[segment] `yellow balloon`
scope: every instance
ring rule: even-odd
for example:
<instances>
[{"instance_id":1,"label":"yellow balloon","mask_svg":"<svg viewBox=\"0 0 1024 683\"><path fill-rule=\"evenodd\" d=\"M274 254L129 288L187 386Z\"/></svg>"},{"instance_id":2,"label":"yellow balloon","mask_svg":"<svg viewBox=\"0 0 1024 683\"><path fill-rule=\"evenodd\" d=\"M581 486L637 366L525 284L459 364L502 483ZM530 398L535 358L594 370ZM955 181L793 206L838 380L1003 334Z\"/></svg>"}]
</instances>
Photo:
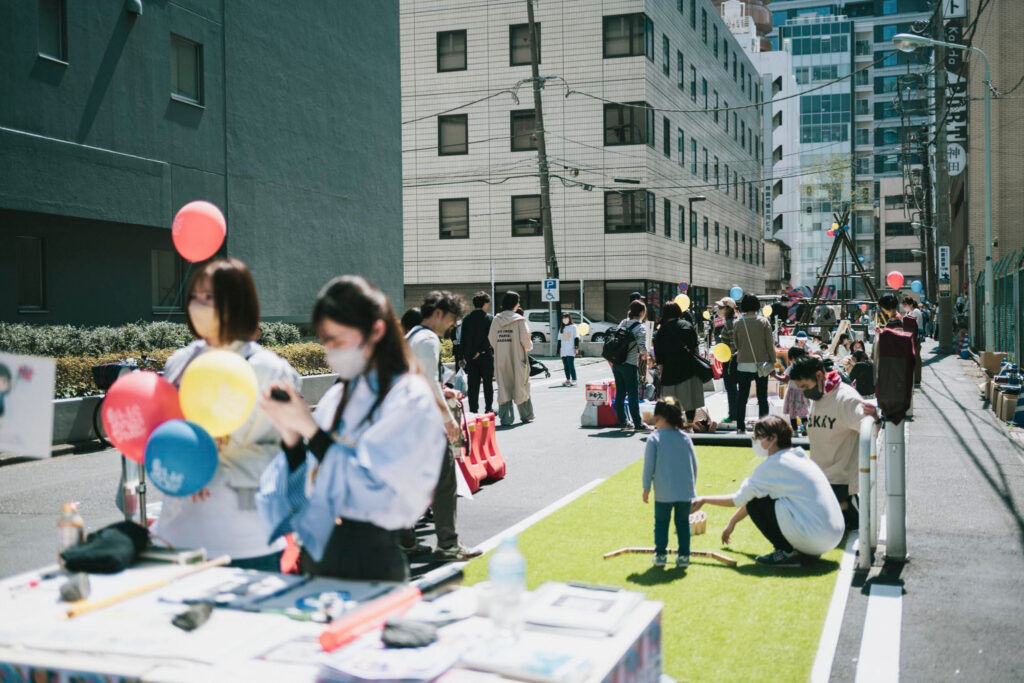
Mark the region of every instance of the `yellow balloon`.
<instances>
[{"instance_id":1,"label":"yellow balloon","mask_svg":"<svg viewBox=\"0 0 1024 683\"><path fill-rule=\"evenodd\" d=\"M215 350L201 355L188 365L182 377L179 393L181 408L186 419L201 426L213 437L226 436L243 425L254 409L258 390L256 374L250 364L239 355L231 351Z\"/></svg>"},{"instance_id":2,"label":"yellow balloon","mask_svg":"<svg viewBox=\"0 0 1024 683\"><path fill-rule=\"evenodd\" d=\"M762 309L762 314L766 317L770 316L772 312L772 306L770 305L765 305Z\"/></svg>"},{"instance_id":3,"label":"yellow balloon","mask_svg":"<svg viewBox=\"0 0 1024 683\"><path fill-rule=\"evenodd\" d=\"M588 323L580 323L577 327L577 332L580 337L585 336L590 333L590 329Z\"/></svg>"},{"instance_id":4,"label":"yellow balloon","mask_svg":"<svg viewBox=\"0 0 1024 683\"><path fill-rule=\"evenodd\" d=\"M711 314L709 311L705 310L702 315L705 320L711 320Z\"/></svg>"},{"instance_id":5,"label":"yellow balloon","mask_svg":"<svg viewBox=\"0 0 1024 683\"><path fill-rule=\"evenodd\" d=\"M679 294L674 300L680 307L684 311L688 310L690 306L690 298L685 294Z\"/></svg>"},{"instance_id":6,"label":"yellow balloon","mask_svg":"<svg viewBox=\"0 0 1024 683\"><path fill-rule=\"evenodd\" d=\"M713 356L723 364L729 362L732 356L731 348L726 343L718 343L713 349Z\"/></svg>"}]
</instances>

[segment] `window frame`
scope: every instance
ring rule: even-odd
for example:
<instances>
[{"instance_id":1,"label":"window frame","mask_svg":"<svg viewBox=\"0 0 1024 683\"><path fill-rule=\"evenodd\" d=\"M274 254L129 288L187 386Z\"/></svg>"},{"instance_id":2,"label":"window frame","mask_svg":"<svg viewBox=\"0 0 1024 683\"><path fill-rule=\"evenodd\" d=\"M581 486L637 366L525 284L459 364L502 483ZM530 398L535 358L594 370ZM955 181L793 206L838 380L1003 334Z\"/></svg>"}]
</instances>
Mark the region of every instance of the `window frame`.
<instances>
[{"instance_id":1,"label":"window frame","mask_svg":"<svg viewBox=\"0 0 1024 683\"><path fill-rule=\"evenodd\" d=\"M469 239L470 235L469 204L469 197L461 197L457 198L438 198L439 218L439 239L443 240L456 239ZM445 234L444 211L444 204L453 202L463 202L465 205L465 235L452 235L450 228L448 236Z\"/></svg>"},{"instance_id":2,"label":"window frame","mask_svg":"<svg viewBox=\"0 0 1024 683\"><path fill-rule=\"evenodd\" d=\"M15 294L18 313L48 313L47 304L46 269L45 264L45 243L42 237L31 235L16 235L15 240L15 253L17 257L17 264L15 268ZM38 303L25 303L29 297L23 298L22 281L30 276L33 280L33 287L38 286ZM38 253L38 262L32 274L22 269L30 265L23 247L29 242L33 243ZM35 260L35 253L31 256Z\"/></svg>"},{"instance_id":3,"label":"window frame","mask_svg":"<svg viewBox=\"0 0 1024 683\"><path fill-rule=\"evenodd\" d=\"M714 221L714 239L715 237L714 252L717 253L721 253L720 249L721 245L720 225L718 221Z\"/></svg>"},{"instance_id":4,"label":"window frame","mask_svg":"<svg viewBox=\"0 0 1024 683\"><path fill-rule=\"evenodd\" d=\"M679 90L685 92L686 88L685 78L684 57L683 52L676 50L677 60L677 76L676 83Z\"/></svg>"},{"instance_id":5,"label":"window frame","mask_svg":"<svg viewBox=\"0 0 1024 683\"><path fill-rule=\"evenodd\" d=\"M542 195L538 194L528 194L524 195L512 195L510 198L511 224L511 237L515 238L524 237L543 237L544 231L542 201ZM528 199L536 199L537 203L537 211L539 218L535 219L520 219L520 223L524 223L527 221L535 222L536 226L530 225L528 229L532 232L523 232L524 229L522 225L517 225L517 200L525 200Z\"/></svg>"},{"instance_id":6,"label":"window frame","mask_svg":"<svg viewBox=\"0 0 1024 683\"><path fill-rule=\"evenodd\" d=\"M527 43L526 47L528 52L530 51L529 38L529 24L513 24L509 25L509 66L528 66L532 65L532 53L525 62L517 62L514 57L516 49L516 44L515 31L525 29L527 33ZM542 46L541 23L537 21L536 25L537 35L538 59L538 64L542 63Z\"/></svg>"},{"instance_id":7,"label":"window frame","mask_svg":"<svg viewBox=\"0 0 1024 683\"><path fill-rule=\"evenodd\" d=\"M603 210L604 208L604 234L631 234L648 232L648 220L646 213L648 199L646 195L654 196L646 190L640 189L636 190L610 190L605 192ZM628 209L630 222L620 225L619 229L610 229L609 224L609 199L612 195L621 198L624 218Z\"/></svg>"},{"instance_id":8,"label":"window frame","mask_svg":"<svg viewBox=\"0 0 1024 683\"><path fill-rule=\"evenodd\" d=\"M705 215L703 219L704 248L706 252L710 250L709 243L709 218Z\"/></svg>"},{"instance_id":9,"label":"window frame","mask_svg":"<svg viewBox=\"0 0 1024 683\"><path fill-rule=\"evenodd\" d=\"M603 134L604 146L623 146L641 144L647 144L653 147L654 130L649 130L653 118L654 112L646 102L626 102L621 104L613 103L605 103L603 110ZM638 128L637 122L633 118L633 111L642 116L642 122L638 130L639 140L630 139L624 142L608 142L608 114L610 110L627 111L631 112L629 121L620 123L620 127Z\"/></svg>"},{"instance_id":10,"label":"window frame","mask_svg":"<svg viewBox=\"0 0 1024 683\"><path fill-rule=\"evenodd\" d=\"M672 126L669 118L666 115L663 119L663 153L666 158L671 158L671 130Z\"/></svg>"},{"instance_id":11,"label":"window frame","mask_svg":"<svg viewBox=\"0 0 1024 683\"><path fill-rule=\"evenodd\" d=\"M536 110L532 109L526 109L510 110L510 152L537 151L536 130ZM531 119L532 119L533 125L531 136L533 140L532 146L517 146L516 140L522 136L516 135L515 130L516 117L525 119L525 115L528 111Z\"/></svg>"},{"instance_id":12,"label":"window frame","mask_svg":"<svg viewBox=\"0 0 1024 683\"><path fill-rule=\"evenodd\" d=\"M181 313L181 307L177 297L185 283L185 275L186 271L185 262L174 249L151 249L151 279L151 290L150 294L151 310L154 314L166 315L170 314ZM157 290L159 285L158 268L158 260L165 255L172 256L175 270L174 277L175 283L173 289L175 298L168 304L157 303Z\"/></svg>"},{"instance_id":13,"label":"window frame","mask_svg":"<svg viewBox=\"0 0 1024 683\"><path fill-rule=\"evenodd\" d=\"M670 76L671 66L671 52L670 41L667 34L663 34L662 48L663 56L663 63L662 70L664 75Z\"/></svg>"},{"instance_id":14,"label":"window frame","mask_svg":"<svg viewBox=\"0 0 1024 683\"><path fill-rule=\"evenodd\" d=\"M468 70L468 34L467 29L454 29L456 30L440 31L436 32L436 42L435 46L436 52L436 65L437 73L448 73ZM452 36L462 33L463 46L462 51L462 66L459 68L442 68L441 63L441 54L442 36Z\"/></svg>"},{"instance_id":15,"label":"window frame","mask_svg":"<svg viewBox=\"0 0 1024 683\"><path fill-rule=\"evenodd\" d=\"M171 58L171 99L181 102L202 107L204 106L204 92L203 71L204 53L202 44L179 34L170 33ZM180 72L180 66L175 67L174 63L178 56L177 50L186 47L190 47L194 50L195 66L196 98L177 89L177 83L175 83L175 74Z\"/></svg>"},{"instance_id":16,"label":"window frame","mask_svg":"<svg viewBox=\"0 0 1024 683\"><path fill-rule=\"evenodd\" d=\"M44 14L42 6L37 4L37 33L36 48L38 57L65 65L69 64L68 50L67 5L66 0L49 0L52 4L52 8L58 11L56 30L60 33L57 37L59 54L51 54L43 49L39 40L43 33Z\"/></svg>"},{"instance_id":17,"label":"window frame","mask_svg":"<svg viewBox=\"0 0 1024 683\"><path fill-rule=\"evenodd\" d=\"M664 227L664 237L671 239L672 229L672 220L671 201L667 197L663 199Z\"/></svg>"},{"instance_id":18,"label":"window frame","mask_svg":"<svg viewBox=\"0 0 1024 683\"><path fill-rule=\"evenodd\" d=\"M437 116L437 144L438 156L460 156L469 154L468 127L468 114L450 114L448 115L441 115ZM463 144L466 151L443 151L442 140L442 125L446 122L457 120L460 119L464 122L465 142Z\"/></svg>"}]
</instances>

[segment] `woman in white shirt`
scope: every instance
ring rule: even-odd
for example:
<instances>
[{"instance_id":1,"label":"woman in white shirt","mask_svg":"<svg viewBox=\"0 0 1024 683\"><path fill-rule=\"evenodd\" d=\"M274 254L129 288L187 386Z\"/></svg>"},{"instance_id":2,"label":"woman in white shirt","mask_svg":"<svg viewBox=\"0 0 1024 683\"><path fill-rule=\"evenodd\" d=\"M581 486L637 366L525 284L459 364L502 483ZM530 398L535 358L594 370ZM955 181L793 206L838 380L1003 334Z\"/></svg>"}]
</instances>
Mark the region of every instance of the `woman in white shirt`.
<instances>
[{"instance_id":1,"label":"woman in white shirt","mask_svg":"<svg viewBox=\"0 0 1024 683\"><path fill-rule=\"evenodd\" d=\"M360 276L343 276L330 281L322 290L313 309L313 327L324 346L328 364L341 380L324 395L313 414L293 386L283 383L273 387L287 392L287 400L277 400L266 390L261 405L281 434L283 448L263 475L257 501L270 529L271 542L292 531L302 547L299 567L306 573L356 580L405 581L409 577L406 557L399 547L398 530L412 526L429 504L439 476L446 439L439 408L427 379L411 370L411 360L402 330L386 295Z\"/></svg>"},{"instance_id":2,"label":"woman in white shirt","mask_svg":"<svg viewBox=\"0 0 1024 683\"><path fill-rule=\"evenodd\" d=\"M577 353L576 345L578 337L577 325L573 324L569 312L562 312L559 333L560 355L563 364L565 376L564 386L575 386L577 378L574 360Z\"/></svg>"},{"instance_id":3,"label":"woman in white shirt","mask_svg":"<svg viewBox=\"0 0 1024 683\"><path fill-rule=\"evenodd\" d=\"M205 548L208 556L231 555L233 566L279 572L283 539L268 543L266 529L255 504L260 475L279 449L277 432L260 410L256 409L242 426L227 436L217 439L219 464L212 480L202 491L190 497L165 497L160 515L154 527L154 535L176 547ZM253 278L245 264L236 259L222 259L208 262L194 274L187 287L186 318L189 329L198 339L172 355L165 364L164 377L177 386L189 364L199 356L213 349L233 351L246 359L255 371L259 387L264 389L277 382L286 381L298 387L301 381L298 374L284 359L253 341L259 336L259 303Z\"/></svg>"},{"instance_id":4,"label":"woman in white shirt","mask_svg":"<svg viewBox=\"0 0 1024 683\"><path fill-rule=\"evenodd\" d=\"M736 524L748 516L775 548L773 552L756 558L756 562L781 567L800 566L801 556L818 556L834 548L841 540L845 529L842 511L823 471L802 449L792 446L792 430L787 421L777 416L767 416L755 425L752 437L754 451L764 459L734 494L696 497L691 504L691 512L696 512L705 504L738 508L722 533L722 544L728 544Z\"/></svg>"}]
</instances>

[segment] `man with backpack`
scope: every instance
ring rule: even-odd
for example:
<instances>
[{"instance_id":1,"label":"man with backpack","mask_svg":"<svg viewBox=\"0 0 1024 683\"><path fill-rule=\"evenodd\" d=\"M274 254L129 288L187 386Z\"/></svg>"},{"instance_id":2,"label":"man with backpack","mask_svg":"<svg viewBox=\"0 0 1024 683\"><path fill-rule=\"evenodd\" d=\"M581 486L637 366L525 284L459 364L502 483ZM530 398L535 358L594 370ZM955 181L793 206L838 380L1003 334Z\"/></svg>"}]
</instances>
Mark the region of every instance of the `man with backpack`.
<instances>
[{"instance_id":1,"label":"man with backpack","mask_svg":"<svg viewBox=\"0 0 1024 683\"><path fill-rule=\"evenodd\" d=\"M625 408L627 398L634 431L648 431L647 427L643 424L639 409L639 366L641 361L646 361L646 330L644 324L646 317L646 306L641 300L635 300L630 303L627 318L621 321L619 325L608 332L601 355L611 364L616 386L616 395L614 406L620 429L628 429Z\"/></svg>"}]
</instances>

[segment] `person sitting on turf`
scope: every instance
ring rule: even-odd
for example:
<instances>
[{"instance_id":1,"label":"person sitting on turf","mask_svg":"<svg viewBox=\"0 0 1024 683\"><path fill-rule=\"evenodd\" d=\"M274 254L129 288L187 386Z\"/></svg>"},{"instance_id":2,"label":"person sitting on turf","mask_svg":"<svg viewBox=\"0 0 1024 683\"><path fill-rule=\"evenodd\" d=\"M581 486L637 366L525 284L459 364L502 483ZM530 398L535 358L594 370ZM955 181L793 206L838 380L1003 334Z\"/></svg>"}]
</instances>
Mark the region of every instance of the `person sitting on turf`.
<instances>
[{"instance_id":1,"label":"person sitting on turf","mask_svg":"<svg viewBox=\"0 0 1024 683\"><path fill-rule=\"evenodd\" d=\"M760 531L774 546L774 552L754 558L757 562L778 567L798 567L802 556L818 556L836 547L842 538L844 530L843 515L822 471L801 448L792 446L792 429L782 417L772 415L761 419L755 426L752 436L753 449L763 460L734 494L695 497L691 504L691 514L706 504L738 508L722 532L722 542L727 545L738 522L749 516Z\"/></svg>"},{"instance_id":2,"label":"person sitting on turf","mask_svg":"<svg viewBox=\"0 0 1024 683\"><path fill-rule=\"evenodd\" d=\"M642 481L643 486L642 499L645 504L649 502L649 493L653 482L655 493L655 524L654 528L655 544L654 566L665 567L670 519L674 513L678 545L676 563L677 567L689 567L690 549L689 507L696 491L697 460L692 441L683 431L683 414L678 400L673 397L668 397L656 403L653 421L656 431L648 438L645 453Z\"/></svg>"}]
</instances>

